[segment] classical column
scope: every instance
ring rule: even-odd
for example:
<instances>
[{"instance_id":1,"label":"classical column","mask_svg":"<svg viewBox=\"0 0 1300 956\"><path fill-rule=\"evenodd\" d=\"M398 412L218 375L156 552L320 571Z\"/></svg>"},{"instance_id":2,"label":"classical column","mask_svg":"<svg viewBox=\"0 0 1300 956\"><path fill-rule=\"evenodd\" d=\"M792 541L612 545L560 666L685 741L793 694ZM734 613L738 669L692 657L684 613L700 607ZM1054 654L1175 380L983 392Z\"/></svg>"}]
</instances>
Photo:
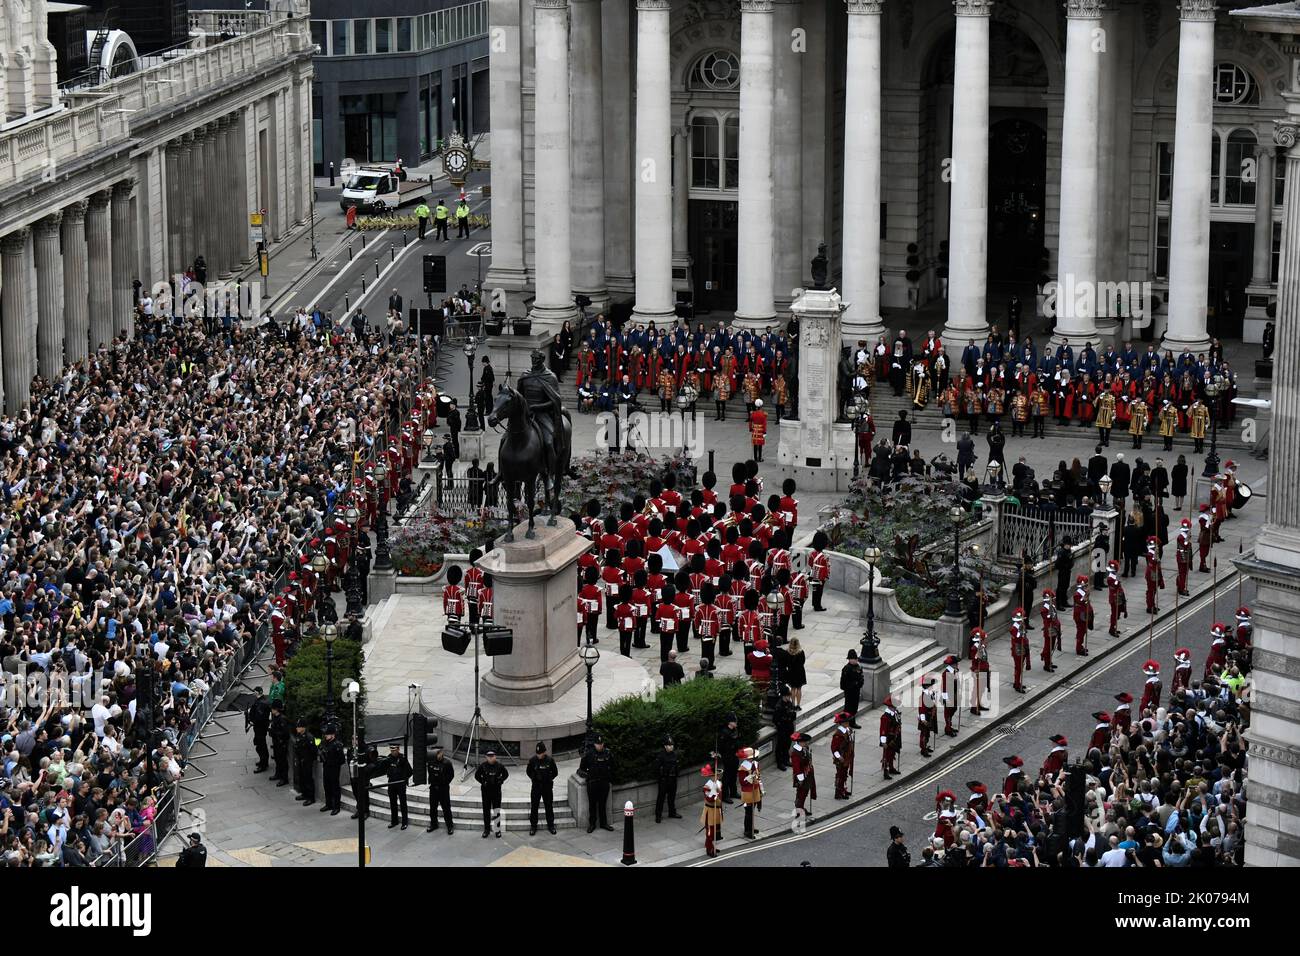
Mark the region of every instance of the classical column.
<instances>
[{"instance_id":1,"label":"classical column","mask_svg":"<svg viewBox=\"0 0 1300 956\"><path fill-rule=\"evenodd\" d=\"M205 179L199 184L203 202L207 209L207 245L213 252L208 258L209 278L229 275L228 251L225 243L224 217L229 205L226 201L214 201L214 197L220 196L222 177L221 168L224 164L224 152L220 143L221 134L218 123L214 122L208 126L208 133L205 143ZM291 180L291 170L285 169L281 174Z\"/></svg>"},{"instance_id":2,"label":"classical column","mask_svg":"<svg viewBox=\"0 0 1300 956\"><path fill-rule=\"evenodd\" d=\"M1185 348L1197 353L1208 348L1207 303L1208 297L1214 54L1215 0L1181 0L1177 97L1171 210L1168 321L1162 348L1178 354Z\"/></svg>"},{"instance_id":3,"label":"classical column","mask_svg":"<svg viewBox=\"0 0 1300 956\"><path fill-rule=\"evenodd\" d=\"M881 60L882 0L848 0L844 144L842 271L842 296L846 306L841 329L842 340L849 345L861 339L872 341L884 332L880 309Z\"/></svg>"},{"instance_id":4,"label":"classical column","mask_svg":"<svg viewBox=\"0 0 1300 956\"><path fill-rule=\"evenodd\" d=\"M215 275L214 260L208 239L207 222L211 204L205 201L205 186L207 179L206 141L208 135L204 127L193 131L189 153L190 163L188 208L190 213L192 245L190 251L190 266L202 255L210 277Z\"/></svg>"},{"instance_id":5,"label":"classical column","mask_svg":"<svg viewBox=\"0 0 1300 956\"><path fill-rule=\"evenodd\" d=\"M134 224L131 212L131 195L136 183L132 178L115 183L112 188L111 223L112 312L113 337L125 332L130 337L132 328L133 306L133 280L135 276L135 265L136 246L134 240Z\"/></svg>"},{"instance_id":6,"label":"classical column","mask_svg":"<svg viewBox=\"0 0 1300 956\"><path fill-rule=\"evenodd\" d=\"M633 72L627 66L633 60L631 4L626 0L602 0L602 98L606 129L616 131L604 143L605 255L607 288L631 294L635 290L633 255L634 216L633 211L633 137L629 128L633 114Z\"/></svg>"},{"instance_id":7,"label":"classical column","mask_svg":"<svg viewBox=\"0 0 1300 956\"><path fill-rule=\"evenodd\" d=\"M636 91L636 138L633 171L635 186L635 315L637 321L662 321L675 315L671 268L672 252L672 206L670 169L671 125L670 85L670 0L637 0Z\"/></svg>"},{"instance_id":8,"label":"classical column","mask_svg":"<svg viewBox=\"0 0 1300 956\"><path fill-rule=\"evenodd\" d=\"M4 409L7 414L15 414L29 399L30 381L26 367L24 326L31 321L27 309L29 276L27 266L27 250L31 235L31 229L24 227L0 237L0 312L2 316L2 328L0 332L0 364L2 371Z\"/></svg>"},{"instance_id":9,"label":"classical column","mask_svg":"<svg viewBox=\"0 0 1300 956\"><path fill-rule=\"evenodd\" d=\"M568 0L534 0L535 67L535 177L534 206L536 295L530 317L546 329L558 330L563 321L575 318L578 312L573 304L571 268L571 139L569 73Z\"/></svg>"},{"instance_id":10,"label":"classical column","mask_svg":"<svg viewBox=\"0 0 1300 956\"><path fill-rule=\"evenodd\" d=\"M180 264L178 271L182 273L191 267L196 256L196 216L194 204L194 174L195 170L193 137L192 133L186 133L176 140L178 147L178 183L179 195L178 208Z\"/></svg>"},{"instance_id":11,"label":"classical column","mask_svg":"<svg viewBox=\"0 0 1300 956\"><path fill-rule=\"evenodd\" d=\"M229 267L232 273L239 271L243 262L248 241L248 231L247 212L239 200L241 184L240 170L244 158L241 148L241 121L235 113L222 118L225 129L223 139L225 150L224 168L226 193L229 198L225 206L226 212ZM307 207L307 215L311 214L310 202Z\"/></svg>"},{"instance_id":12,"label":"classical column","mask_svg":"<svg viewBox=\"0 0 1300 956\"><path fill-rule=\"evenodd\" d=\"M37 277L37 326L36 347L39 375L48 382L54 380L62 368L64 327L63 294L64 289L63 268L60 245L61 212L57 211L37 222L35 229L35 247L34 252Z\"/></svg>"},{"instance_id":13,"label":"classical column","mask_svg":"<svg viewBox=\"0 0 1300 956\"><path fill-rule=\"evenodd\" d=\"M1098 342L1096 289L1098 250L1098 222L1095 203L1099 185L1098 141L1100 133L1100 53L1093 48L1101 21L1100 0L1068 0L1066 5L1067 29L1061 172L1060 226L1055 329L1052 341L1077 346Z\"/></svg>"},{"instance_id":14,"label":"classical column","mask_svg":"<svg viewBox=\"0 0 1300 956\"><path fill-rule=\"evenodd\" d=\"M610 303L605 279L603 178L604 174L603 144L606 139L603 119L601 0L572 0L572 48L582 54L572 59L571 211L572 275L573 291L591 298L593 310L604 311Z\"/></svg>"},{"instance_id":15,"label":"classical column","mask_svg":"<svg viewBox=\"0 0 1300 956\"><path fill-rule=\"evenodd\" d=\"M772 0L741 0L741 26L738 231L737 266L737 324L760 329L774 321L774 274L773 115L775 100L775 77Z\"/></svg>"},{"instance_id":16,"label":"classical column","mask_svg":"<svg viewBox=\"0 0 1300 956\"><path fill-rule=\"evenodd\" d=\"M165 150L164 174L166 189L167 211L166 227L167 241L167 266L169 274L173 275L183 270L184 264L182 234L184 227L182 215L182 207L183 185L181 181L180 160L181 148L178 141L174 140L167 143Z\"/></svg>"},{"instance_id":17,"label":"classical column","mask_svg":"<svg viewBox=\"0 0 1300 956\"><path fill-rule=\"evenodd\" d=\"M1269 286L1272 281L1271 270L1272 256L1274 180L1275 176L1274 163L1274 145L1270 142L1257 148L1254 155L1256 164L1256 188L1251 279L1249 285L1259 287Z\"/></svg>"},{"instance_id":18,"label":"classical column","mask_svg":"<svg viewBox=\"0 0 1300 956\"><path fill-rule=\"evenodd\" d=\"M803 61L814 55L808 42L808 27L803 21L802 0L775 0L774 11L775 98L774 105L774 181L782 196L798 196L803 183ZM781 215L779 227L774 231L774 293L778 311L786 312L791 304L793 289L805 285L803 248L806 211L800 199L781 203L783 210L796 202L800 207L799 215Z\"/></svg>"},{"instance_id":19,"label":"classical column","mask_svg":"<svg viewBox=\"0 0 1300 956\"><path fill-rule=\"evenodd\" d=\"M956 19L954 74L958 79L953 90L953 146L950 166L951 194L948 317L943 335L954 355L970 340L981 341L987 334L988 133L989 123L989 52L991 0L954 0Z\"/></svg>"},{"instance_id":20,"label":"classical column","mask_svg":"<svg viewBox=\"0 0 1300 956\"><path fill-rule=\"evenodd\" d=\"M111 196L110 190L103 190L90 196L86 220L87 255L89 264L88 275L89 347L91 353L103 346L110 344L113 336L114 275L108 204ZM74 354L73 347L67 346L69 357Z\"/></svg>"},{"instance_id":21,"label":"classical column","mask_svg":"<svg viewBox=\"0 0 1300 956\"><path fill-rule=\"evenodd\" d=\"M492 257L485 288L518 291L527 286L524 260L524 219L522 143L520 0L489 0L489 19L492 39L489 43L489 80L494 149L490 172L492 208Z\"/></svg>"},{"instance_id":22,"label":"classical column","mask_svg":"<svg viewBox=\"0 0 1300 956\"><path fill-rule=\"evenodd\" d=\"M689 127L684 125L673 129L672 144L673 179L672 206L672 243L674 268L688 268L689 252Z\"/></svg>"},{"instance_id":23,"label":"classical column","mask_svg":"<svg viewBox=\"0 0 1300 956\"><path fill-rule=\"evenodd\" d=\"M89 336L88 269L86 231L87 201L81 200L68 205L62 210L61 243L63 286L63 340L60 344L60 351L68 365L86 359Z\"/></svg>"}]
</instances>

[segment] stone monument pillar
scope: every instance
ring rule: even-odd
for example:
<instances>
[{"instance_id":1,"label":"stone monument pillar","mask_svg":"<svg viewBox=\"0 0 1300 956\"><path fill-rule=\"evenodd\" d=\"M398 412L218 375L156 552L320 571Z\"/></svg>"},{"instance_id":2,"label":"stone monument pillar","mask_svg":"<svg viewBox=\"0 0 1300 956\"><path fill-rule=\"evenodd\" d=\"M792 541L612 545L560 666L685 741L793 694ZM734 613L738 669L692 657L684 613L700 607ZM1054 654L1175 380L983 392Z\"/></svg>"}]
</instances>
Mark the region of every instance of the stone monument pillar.
<instances>
[{"instance_id":1,"label":"stone monument pillar","mask_svg":"<svg viewBox=\"0 0 1300 956\"><path fill-rule=\"evenodd\" d=\"M836 465L845 461L845 450L836 448L834 424L838 414L837 374L843 313L848 306L835 289L807 289L791 304L791 312L799 321L799 363L798 422L797 431L792 435L793 423L780 429L789 454L780 456L789 463L782 470L795 478L801 490L836 490ZM847 459L852 460L851 443L847 450Z\"/></svg>"},{"instance_id":2,"label":"stone monument pillar","mask_svg":"<svg viewBox=\"0 0 1300 956\"><path fill-rule=\"evenodd\" d=\"M481 692L486 700L505 705L528 706L556 701L582 677L583 667L577 654L575 564L591 543L577 535L573 522L559 517L556 527L548 527L539 518L533 540L523 537L526 521L516 528L515 542L502 542L480 560L479 566L493 577L495 622L514 631L513 654L493 657L491 671L481 679Z\"/></svg>"}]
</instances>

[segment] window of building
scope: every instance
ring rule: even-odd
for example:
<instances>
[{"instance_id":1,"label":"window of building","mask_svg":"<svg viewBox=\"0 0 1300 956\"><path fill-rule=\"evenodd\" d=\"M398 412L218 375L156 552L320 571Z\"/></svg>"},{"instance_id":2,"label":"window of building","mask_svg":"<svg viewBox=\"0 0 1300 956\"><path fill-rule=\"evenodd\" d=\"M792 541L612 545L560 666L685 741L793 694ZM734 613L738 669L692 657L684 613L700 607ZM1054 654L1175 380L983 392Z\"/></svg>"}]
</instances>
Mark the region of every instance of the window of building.
<instances>
[{"instance_id":1,"label":"window of building","mask_svg":"<svg viewBox=\"0 0 1300 956\"><path fill-rule=\"evenodd\" d=\"M1219 204L1221 193L1220 187L1221 183L1221 138L1216 130L1212 135L1212 158L1211 181L1211 193L1210 200L1212 204Z\"/></svg>"},{"instance_id":2,"label":"window of building","mask_svg":"<svg viewBox=\"0 0 1300 956\"><path fill-rule=\"evenodd\" d=\"M1247 205L1254 205L1256 192L1255 174L1257 170L1255 155L1257 141L1254 133L1248 130L1236 129L1231 132L1227 138L1225 149L1224 174L1224 204Z\"/></svg>"},{"instance_id":3,"label":"window of building","mask_svg":"<svg viewBox=\"0 0 1300 956\"><path fill-rule=\"evenodd\" d=\"M1217 65L1215 72L1215 100L1220 105L1257 105L1259 101L1259 92L1258 87L1250 73L1233 63L1224 62Z\"/></svg>"},{"instance_id":4,"label":"window of building","mask_svg":"<svg viewBox=\"0 0 1300 956\"><path fill-rule=\"evenodd\" d=\"M691 131L691 185L695 188L705 188L716 189L720 187L719 129L716 117L709 115L699 115L692 118Z\"/></svg>"},{"instance_id":5,"label":"window of building","mask_svg":"<svg viewBox=\"0 0 1300 956\"><path fill-rule=\"evenodd\" d=\"M1156 235L1154 273L1157 278L1167 278L1169 270L1169 260L1170 238L1169 218L1165 216L1157 217L1156 226Z\"/></svg>"},{"instance_id":6,"label":"window of building","mask_svg":"<svg viewBox=\"0 0 1300 956\"><path fill-rule=\"evenodd\" d=\"M312 40L313 44L320 48L322 54L328 54L328 21L320 20L311 20Z\"/></svg>"},{"instance_id":7,"label":"window of building","mask_svg":"<svg viewBox=\"0 0 1300 956\"><path fill-rule=\"evenodd\" d=\"M387 53L392 52L392 18L379 18L375 21L375 53Z\"/></svg>"},{"instance_id":8,"label":"window of building","mask_svg":"<svg viewBox=\"0 0 1300 956\"><path fill-rule=\"evenodd\" d=\"M1279 279L1279 270L1282 235L1282 224L1274 221L1272 231L1271 279L1272 283L1277 283Z\"/></svg>"},{"instance_id":9,"label":"window of building","mask_svg":"<svg viewBox=\"0 0 1300 956\"><path fill-rule=\"evenodd\" d=\"M737 189L739 184L739 122L738 115L733 114L727 117L724 126L725 176L723 188L730 189Z\"/></svg>"},{"instance_id":10,"label":"window of building","mask_svg":"<svg viewBox=\"0 0 1300 956\"><path fill-rule=\"evenodd\" d=\"M1285 181L1286 159L1284 151L1274 151L1274 182L1273 205L1278 206L1283 206L1285 195Z\"/></svg>"},{"instance_id":11,"label":"window of building","mask_svg":"<svg viewBox=\"0 0 1300 956\"><path fill-rule=\"evenodd\" d=\"M738 88L740 76L739 62L735 54L725 50L716 50L705 54L698 60L689 75L688 85L693 89L717 91L730 91Z\"/></svg>"},{"instance_id":12,"label":"window of building","mask_svg":"<svg viewBox=\"0 0 1300 956\"><path fill-rule=\"evenodd\" d=\"M1173 151L1171 143L1163 142L1158 144L1158 179L1157 202L1170 202L1171 194L1173 167Z\"/></svg>"},{"instance_id":13,"label":"window of building","mask_svg":"<svg viewBox=\"0 0 1300 956\"><path fill-rule=\"evenodd\" d=\"M346 55L350 52L348 48L349 20L333 20L332 25L332 42L331 55L336 56Z\"/></svg>"},{"instance_id":14,"label":"window of building","mask_svg":"<svg viewBox=\"0 0 1300 956\"><path fill-rule=\"evenodd\" d=\"M371 50L371 19L355 19L353 23L353 54L370 54Z\"/></svg>"},{"instance_id":15,"label":"window of building","mask_svg":"<svg viewBox=\"0 0 1300 956\"><path fill-rule=\"evenodd\" d=\"M411 17L399 17L396 19L397 31L397 46L396 48L398 52L410 52L412 49L412 30Z\"/></svg>"}]
</instances>

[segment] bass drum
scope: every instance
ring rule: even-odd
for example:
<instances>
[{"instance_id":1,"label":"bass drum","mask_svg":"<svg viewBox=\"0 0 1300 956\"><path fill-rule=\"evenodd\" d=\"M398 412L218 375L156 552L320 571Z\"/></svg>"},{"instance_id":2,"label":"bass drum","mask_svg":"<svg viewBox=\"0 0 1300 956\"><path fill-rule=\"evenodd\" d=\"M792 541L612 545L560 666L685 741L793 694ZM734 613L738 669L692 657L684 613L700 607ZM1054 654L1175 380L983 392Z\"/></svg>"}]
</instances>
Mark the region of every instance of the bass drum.
<instances>
[{"instance_id":1,"label":"bass drum","mask_svg":"<svg viewBox=\"0 0 1300 956\"><path fill-rule=\"evenodd\" d=\"M1238 480L1236 484L1236 489L1234 501L1233 510L1239 510L1245 507L1250 501L1253 496L1252 490L1248 484L1243 481Z\"/></svg>"}]
</instances>

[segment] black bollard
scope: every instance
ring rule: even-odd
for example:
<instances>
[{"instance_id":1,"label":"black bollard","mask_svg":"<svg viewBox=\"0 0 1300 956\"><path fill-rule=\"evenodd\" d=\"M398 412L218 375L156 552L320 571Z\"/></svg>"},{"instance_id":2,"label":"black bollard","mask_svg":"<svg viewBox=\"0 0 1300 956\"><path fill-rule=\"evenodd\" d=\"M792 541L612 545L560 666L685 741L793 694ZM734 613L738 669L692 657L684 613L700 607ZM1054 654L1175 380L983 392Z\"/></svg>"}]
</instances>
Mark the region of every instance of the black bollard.
<instances>
[{"instance_id":1,"label":"black bollard","mask_svg":"<svg viewBox=\"0 0 1300 956\"><path fill-rule=\"evenodd\" d=\"M349 259L350 263L353 259L353 248L351 244L349 244L348 247Z\"/></svg>"},{"instance_id":2,"label":"black bollard","mask_svg":"<svg viewBox=\"0 0 1300 956\"><path fill-rule=\"evenodd\" d=\"M379 265L379 260L375 258L374 265L375 276L378 280L380 272Z\"/></svg>"},{"instance_id":3,"label":"black bollard","mask_svg":"<svg viewBox=\"0 0 1300 956\"><path fill-rule=\"evenodd\" d=\"M345 293L345 311L348 311L350 308L349 293Z\"/></svg>"},{"instance_id":4,"label":"black bollard","mask_svg":"<svg viewBox=\"0 0 1300 956\"><path fill-rule=\"evenodd\" d=\"M634 804L630 800L625 803L624 812L624 843L621 863L626 866L637 864L634 847L634 819L635 811Z\"/></svg>"},{"instance_id":5,"label":"black bollard","mask_svg":"<svg viewBox=\"0 0 1300 956\"><path fill-rule=\"evenodd\" d=\"M363 251L366 246L366 233L362 231L361 236L361 243Z\"/></svg>"},{"instance_id":6,"label":"black bollard","mask_svg":"<svg viewBox=\"0 0 1300 956\"><path fill-rule=\"evenodd\" d=\"M390 244L390 263L395 261L395 245Z\"/></svg>"},{"instance_id":7,"label":"black bollard","mask_svg":"<svg viewBox=\"0 0 1300 956\"><path fill-rule=\"evenodd\" d=\"M329 164L329 186L334 188L335 184L335 167L332 161Z\"/></svg>"}]
</instances>

